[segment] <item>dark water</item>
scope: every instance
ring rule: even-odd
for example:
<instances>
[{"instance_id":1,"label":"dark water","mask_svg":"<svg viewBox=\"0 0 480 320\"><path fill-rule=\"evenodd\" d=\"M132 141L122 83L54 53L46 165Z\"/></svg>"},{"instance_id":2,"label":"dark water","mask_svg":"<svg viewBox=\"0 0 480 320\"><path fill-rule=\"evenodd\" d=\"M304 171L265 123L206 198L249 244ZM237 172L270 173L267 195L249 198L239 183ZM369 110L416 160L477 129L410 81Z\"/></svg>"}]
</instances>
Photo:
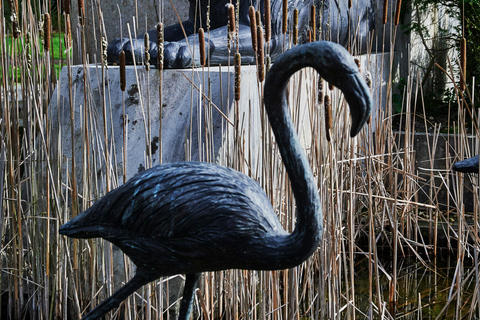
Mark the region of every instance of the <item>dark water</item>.
<instances>
[{"instance_id":1,"label":"dark water","mask_svg":"<svg viewBox=\"0 0 480 320\"><path fill-rule=\"evenodd\" d=\"M383 302L387 302L386 306L394 319L480 319L479 312L478 298L479 294L475 288L477 284L477 275L472 258L465 258L462 264L457 264L457 255L453 253L447 256L434 258L418 257L403 258L398 260L397 271L397 303L389 305L389 293L390 281L393 269L392 260L383 258L380 264L385 271L379 276L380 292ZM368 258L361 258L356 261L355 287L356 305L361 312L368 313L369 299L369 281ZM378 305L376 295L376 280L374 280L374 289L373 304ZM368 315L357 314L357 319L367 319ZM460 274L460 292L458 288L456 274Z\"/></svg>"}]
</instances>

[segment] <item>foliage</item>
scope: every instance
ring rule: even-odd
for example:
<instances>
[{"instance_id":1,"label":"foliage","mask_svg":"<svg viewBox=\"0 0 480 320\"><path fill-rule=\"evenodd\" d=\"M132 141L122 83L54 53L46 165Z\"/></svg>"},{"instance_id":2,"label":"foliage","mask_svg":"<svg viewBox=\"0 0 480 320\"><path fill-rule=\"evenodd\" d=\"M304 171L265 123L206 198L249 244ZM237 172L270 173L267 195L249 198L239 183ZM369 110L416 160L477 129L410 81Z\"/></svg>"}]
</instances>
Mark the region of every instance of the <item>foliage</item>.
<instances>
[{"instance_id":1,"label":"foliage","mask_svg":"<svg viewBox=\"0 0 480 320\"><path fill-rule=\"evenodd\" d=\"M464 20L464 32L467 43L467 73L466 71L467 84L472 84L473 76L476 79L475 92L479 93L480 87L480 11L480 0L465 0L465 6L461 8L463 12ZM476 93L476 98L475 105L479 107L480 99Z\"/></svg>"},{"instance_id":2,"label":"foliage","mask_svg":"<svg viewBox=\"0 0 480 320\"><path fill-rule=\"evenodd\" d=\"M51 49L53 56L55 73L58 77L62 66L61 61L62 59L65 63L67 57L64 48L64 33L53 32L52 35ZM14 51L19 57L25 54L24 50L30 50L25 42L25 37L23 36L16 40L12 42L13 38L10 36L6 36L6 49L9 54L12 50L13 45ZM21 69L20 67L16 69L15 76L16 81L20 81ZM40 51L44 50L42 41L38 41L40 47ZM12 71L10 68L8 74L11 75ZM0 81L1 79L1 65L0 67ZM0 54L2 53L2 49L0 46ZM60 52L60 48L62 48L62 52Z\"/></svg>"},{"instance_id":3,"label":"foliage","mask_svg":"<svg viewBox=\"0 0 480 320\"><path fill-rule=\"evenodd\" d=\"M441 5L446 9L446 13L453 18L461 22L454 34L448 34L447 37L454 39L457 49L458 54L460 55L460 44L463 37L465 37L467 44L467 66L466 75L467 83L471 92L474 89L477 93L480 89L480 84L478 83L480 79L480 0L412 0L411 2L414 7L422 13L428 13L432 5ZM409 27L416 32L425 37L429 37L428 30L419 20L413 22ZM475 88L471 87L473 78L477 79ZM477 106L480 101L477 94L476 103ZM457 57L460 61L460 56Z\"/></svg>"}]
</instances>

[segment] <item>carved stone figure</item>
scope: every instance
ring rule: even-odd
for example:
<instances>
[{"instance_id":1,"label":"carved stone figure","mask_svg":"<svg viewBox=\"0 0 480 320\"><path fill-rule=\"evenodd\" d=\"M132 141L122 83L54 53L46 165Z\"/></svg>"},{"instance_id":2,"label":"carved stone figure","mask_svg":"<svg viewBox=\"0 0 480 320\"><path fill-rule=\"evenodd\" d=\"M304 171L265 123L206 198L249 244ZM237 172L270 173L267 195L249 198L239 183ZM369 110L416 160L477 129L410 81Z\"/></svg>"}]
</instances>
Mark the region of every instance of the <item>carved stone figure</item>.
<instances>
[{"instance_id":1,"label":"carved stone figure","mask_svg":"<svg viewBox=\"0 0 480 320\"><path fill-rule=\"evenodd\" d=\"M164 68L183 68L199 64L200 57L197 31L200 27L205 29L205 36L207 55L210 65L227 65L229 54L227 39L228 10L227 5L231 0L190 0L189 18L182 23L183 27L179 24L172 25L165 28L165 47ZM316 7L316 29L321 31L321 38L317 35L317 40L329 40L346 46L349 39L355 39L358 46L357 52L365 52L368 39L368 33L373 30L375 23L373 15L376 0L357 0L352 2L352 8L348 7L349 0L288 0L288 30L292 30L293 18L293 11L296 7L299 12L298 25L299 43L307 42L311 7L314 3ZM238 28L239 48L243 64L255 64L255 53L252 47L249 13L250 5L261 12L262 21L264 18L264 0L239 0L239 24ZM144 39L142 34L130 44L129 38L115 39L108 45L108 63L119 63L119 52L123 49L126 53L127 63L132 63L132 52L134 52L137 63L143 59L144 51ZM271 22L272 38L269 44L269 54L273 59L283 51L284 45L289 38L289 31L284 39L282 31L282 0L271 0ZM150 63L156 65L157 61L156 29L148 32L150 40ZM207 13L209 14L210 30L206 29ZM236 52L232 48L230 57ZM231 1L235 6L237 1Z\"/></svg>"}]
</instances>

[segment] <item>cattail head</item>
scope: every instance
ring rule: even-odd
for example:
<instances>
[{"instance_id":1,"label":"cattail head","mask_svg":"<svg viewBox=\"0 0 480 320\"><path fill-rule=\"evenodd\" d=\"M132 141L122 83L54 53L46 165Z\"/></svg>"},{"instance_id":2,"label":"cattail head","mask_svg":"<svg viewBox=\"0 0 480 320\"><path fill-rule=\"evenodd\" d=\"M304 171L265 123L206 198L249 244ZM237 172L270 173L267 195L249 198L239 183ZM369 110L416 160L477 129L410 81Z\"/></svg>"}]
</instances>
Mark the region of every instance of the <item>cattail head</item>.
<instances>
[{"instance_id":1,"label":"cattail head","mask_svg":"<svg viewBox=\"0 0 480 320\"><path fill-rule=\"evenodd\" d=\"M293 43L295 46L298 42L298 21L299 13L298 9L295 8L293 14Z\"/></svg>"},{"instance_id":2,"label":"cattail head","mask_svg":"<svg viewBox=\"0 0 480 320\"><path fill-rule=\"evenodd\" d=\"M466 66L467 61L466 52L466 39L462 38L460 46L460 55L461 53L460 62L461 71L460 84L460 90L464 91L466 89L466 85L465 81L466 77L466 70L467 64Z\"/></svg>"},{"instance_id":3,"label":"cattail head","mask_svg":"<svg viewBox=\"0 0 480 320\"><path fill-rule=\"evenodd\" d=\"M325 125L326 137L327 141L331 141L330 130L331 132L332 126L332 111L330 97L329 95L325 95L324 100L325 120Z\"/></svg>"},{"instance_id":4,"label":"cattail head","mask_svg":"<svg viewBox=\"0 0 480 320\"><path fill-rule=\"evenodd\" d=\"M17 19L16 18L12 21L12 26L13 36L16 40L17 39L20 37L21 33L20 27Z\"/></svg>"},{"instance_id":5,"label":"cattail head","mask_svg":"<svg viewBox=\"0 0 480 320\"><path fill-rule=\"evenodd\" d=\"M251 32L252 46L253 50L255 51L257 50L256 39L256 28L257 26L255 14L255 10L253 6L250 6L249 9L249 15Z\"/></svg>"},{"instance_id":6,"label":"cattail head","mask_svg":"<svg viewBox=\"0 0 480 320\"><path fill-rule=\"evenodd\" d=\"M201 66L205 66L206 64L206 57L205 38L204 30L203 28L199 28L198 32L199 40L200 59L200 64Z\"/></svg>"},{"instance_id":7,"label":"cattail head","mask_svg":"<svg viewBox=\"0 0 480 320\"><path fill-rule=\"evenodd\" d=\"M267 54L265 58L266 62L266 73L268 73L269 72L272 65L272 60L269 54Z\"/></svg>"},{"instance_id":8,"label":"cattail head","mask_svg":"<svg viewBox=\"0 0 480 320\"><path fill-rule=\"evenodd\" d=\"M71 48L72 44L71 27L70 17L69 14L66 14L65 17L65 47L67 50Z\"/></svg>"},{"instance_id":9,"label":"cattail head","mask_svg":"<svg viewBox=\"0 0 480 320\"><path fill-rule=\"evenodd\" d=\"M32 61L31 46L31 36L30 32L27 31L26 36L25 34L26 50L27 55L26 56L27 64L27 68L30 69L31 69L32 65Z\"/></svg>"},{"instance_id":10,"label":"cattail head","mask_svg":"<svg viewBox=\"0 0 480 320\"><path fill-rule=\"evenodd\" d=\"M70 10L71 4L70 0L62 0L62 9L65 14L68 15L70 14Z\"/></svg>"},{"instance_id":11,"label":"cattail head","mask_svg":"<svg viewBox=\"0 0 480 320\"><path fill-rule=\"evenodd\" d=\"M49 51L50 49L51 28L51 22L50 15L47 13L45 13L44 16L44 22L43 26L44 30L44 47L46 51Z\"/></svg>"},{"instance_id":12,"label":"cattail head","mask_svg":"<svg viewBox=\"0 0 480 320\"><path fill-rule=\"evenodd\" d=\"M241 57L240 53L237 52L235 55L234 59L235 73L235 101L239 101L240 99L241 76Z\"/></svg>"},{"instance_id":13,"label":"cattail head","mask_svg":"<svg viewBox=\"0 0 480 320\"><path fill-rule=\"evenodd\" d=\"M261 26L262 24L261 15L260 11L256 11L255 13L255 17L257 26Z\"/></svg>"},{"instance_id":14,"label":"cattail head","mask_svg":"<svg viewBox=\"0 0 480 320\"><path fill-rule=\"evenodd\" d=\"M351 9L352 5L352 0L348 0L348 8Z\"/></svg>"},{"instance_id":15,"label":"cattail head","mask_svg":"<svg viewBox=\"0 0 480 320\"><path fill-rule=\"evenodd\" d=\"M145 52L150 50L150 43L149 36L148 32L145 32L144 35L144 48Z\"/></svg>"},{"instance_id":16,"label":"cattail head","mask_svg":"<svg viewBox=\"0 0 480 320\"><path fill-rule=\"evenodd\" d=\"M364 78L366 83L370 90L372 90L372 78L371 73L367 70L362 74L364 74Z\"/></svg>"},{"instance_id":17,"label":"cattail head","mask_svg":"<svg viewBox=\"0 0 480 320\"><path fill-rule=\"evenodd\" d=\"M150 47L150 43L149 36L148 32L145 32L144 37L144 61L146 70L149 71L150 69L150 52L149 54Z\"/></svg>"},{"instance_id":18,"label":"cattail head","mask_svg":"<svg viewBox=\"0 0 480 320\"><path fill-rule=\"evenodd\" d=\"M334 90L334 85L330 83L328 83L328 86L330 91Z\"/></svg>"},{"instance_id":19,"label":"cattail head","mask_svg":"<svg viewBox=\"0 0 480 320\"><path fill-rule=\"evenodd\" d=\"M229 29L228 29L230 33L236 32L235 31L235 8L232 4L228 4L227 6L228 10L228 15Z\"/></svg>"},{"instance_id":20,"label":"cattail head","mask_svg":"<svg viewBox=\"0 0 480 320\"><path fill-rule=\"evenodd\" d=\"M157 56L157 65L159 70L163 70L164 49L164 34L163 23L159 22L157 25L157 51L158 49Z\"/></svg>"},{"instance_id":21,"label":"cattail head","mask_svg":"<svg viewBox=\"0 0 480 320\"><path fill-rule=\"evenodd\" d=\"M206 26L208 32L210 29L211 20L210 19L210 6L207 6L206 19Z\"/></svg>"},{"instance_id":22,"label":"cattail head","mask_svg":"<svg viewBox=\"0 0 480 320\"><path fill-rule=\"evenodd\" d=\"M264 19L265 35L265 41L268 42L271 40L271 15L270 0L264 0L264 8L265 12L264 15L265 21Z\"/></svg>"},{"instance_id":23,"label":"cattail head","mask_svg":"<svg viewBox=\"0 0 480 320\"><path fill-rule=\"evenodd\" d=\"M383 13L383 24L384 26L387 22L388 14L388 0L384 0Z\"/></svg>"},{"instance_id":24,"label":"cattail head","mask_svg":"<svg viewBox=\"0 0 480 320\"><path fill-rule=\"evenodd\" d=\"M78 0L78 9L79 21L80 25L84 26L84 19L85 11L84 4L84 0Z\"/></svg>"},{"instance_id":25,"label":"cattail head","mask_svg":"<svg viewBox=\"0 0 480 320\"><path fill-rule=\"evenodd\" d=\"M401 5L402 0L401 2L401 0L397 0L396 5L395 17L394 22L395 26L398 26L400 17Z\"/></svg>"},{"instance_id":26,"label":"cattail head","mask_svg":"<svg viewBox=\"0 0 480 320\"><path fill-rule=\"evenodd\" d=\"M120 77L120 85L121 91L125 91L126 87L126 69L125 71L126 65L125 53L122 49L119 54L119 59L120 67L119 65Z\"/></svg>"},{"instance_id":27,"label":"cattail head","mask_svg":"<svg viewBox=\"0 0 480 320\"><path fill-rule=\"evenodd\" d=\"M354 58L354 60L358 67L359 71L360 73L361 71L361 60L358 58Z\"/></svg>"},{"instance_id":28,"label":"cattail head","mask_svg":"<svg viewBox=\"0 0 480 320\"><path fill-rule=\"evenodd\" d=\"M102 62L107 69L107 57L108 59L107 51L108 43L106 39L106 37L102 37L101 43L102 49Z\"/></svg>"},{"instance_id":29,"label":"cattail head","mask_svg":"<svg viewBox=\"0 0 480 320\"><path fill-rule=\"evenodd\" d=\"M260 82L264 81L265 77L264 62L264 55L263 34L263 30L262 28L259 24L257 27L257 56L258 74L258 78Z\"/></svg>"},{"instance_id":30,"label":"cattail head","mask_svg":"<svg viewBox=\"0 0 480 320\"><path fill-rule=\"evenodd\" d=\"M283 0L282 5L282 33L285 35L288 29L288 0Z\"/></svg>"},{"instance_id":31,"label":"cattail head","mask_svg":"<svg viewBox=\"0 0 480 320\"><path fill-rule=\"evenodd\" d=\"M310 22L311 38L310 42L312 41L316 41L316 6L314 5L311 6L310 17Z\"/></svg>"},{"instance_id":32,"label":"cattail head","mask_svg":"<svg viewBox=\"0 0 480 320\"><path fill-rule=\"evenodd\" d=\"M319 78L318 81L318 92L317 97L319 106L320 105L322 105L324 100L324 82L322 78Z\"/></svg>"},{"instance_id":33,"label":"cattail head","mask_svg":"<svg viewBox=\"0 0 480 320\"><path fill-rule=\"evenodd\" d=\"M11 13L18 13L18 1L16 0L8 0L7 2L9 6L11 11L13 12ZM0 7L1 9L1 5Z\"/></svg>"}]
</instances>

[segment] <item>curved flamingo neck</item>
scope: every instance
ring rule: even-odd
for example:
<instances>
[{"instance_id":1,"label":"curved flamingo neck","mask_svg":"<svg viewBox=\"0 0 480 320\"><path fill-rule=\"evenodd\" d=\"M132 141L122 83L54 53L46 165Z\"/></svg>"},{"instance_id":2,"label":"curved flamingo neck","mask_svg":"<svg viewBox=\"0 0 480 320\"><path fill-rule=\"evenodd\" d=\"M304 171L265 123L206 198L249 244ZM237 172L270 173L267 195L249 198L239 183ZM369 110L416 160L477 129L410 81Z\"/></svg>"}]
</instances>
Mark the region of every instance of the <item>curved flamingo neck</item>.
<instances>
[{"instance_id":1,"label":"curved flamingo neck","mask_svg":"<svg viewBox=\"0 0 480 320\"><path fill-rule=\"evenodd\" d=\"M298 264L307 259L316 249L321 239L323 224L323 219L320 200L315 180L293 124L288 107L286 93L286 87L292 74L304 67L312 66L312 59L294 59L287 59L288 63L278 63L277 69L273 65L269 72L267 81L265 82L264 99L269 120L289 178L296 201L297 211L297 219L294 232L287 237L285 244L285 255L292 255L291 259L297 260Z\"/></svg>"}]
</instances>

